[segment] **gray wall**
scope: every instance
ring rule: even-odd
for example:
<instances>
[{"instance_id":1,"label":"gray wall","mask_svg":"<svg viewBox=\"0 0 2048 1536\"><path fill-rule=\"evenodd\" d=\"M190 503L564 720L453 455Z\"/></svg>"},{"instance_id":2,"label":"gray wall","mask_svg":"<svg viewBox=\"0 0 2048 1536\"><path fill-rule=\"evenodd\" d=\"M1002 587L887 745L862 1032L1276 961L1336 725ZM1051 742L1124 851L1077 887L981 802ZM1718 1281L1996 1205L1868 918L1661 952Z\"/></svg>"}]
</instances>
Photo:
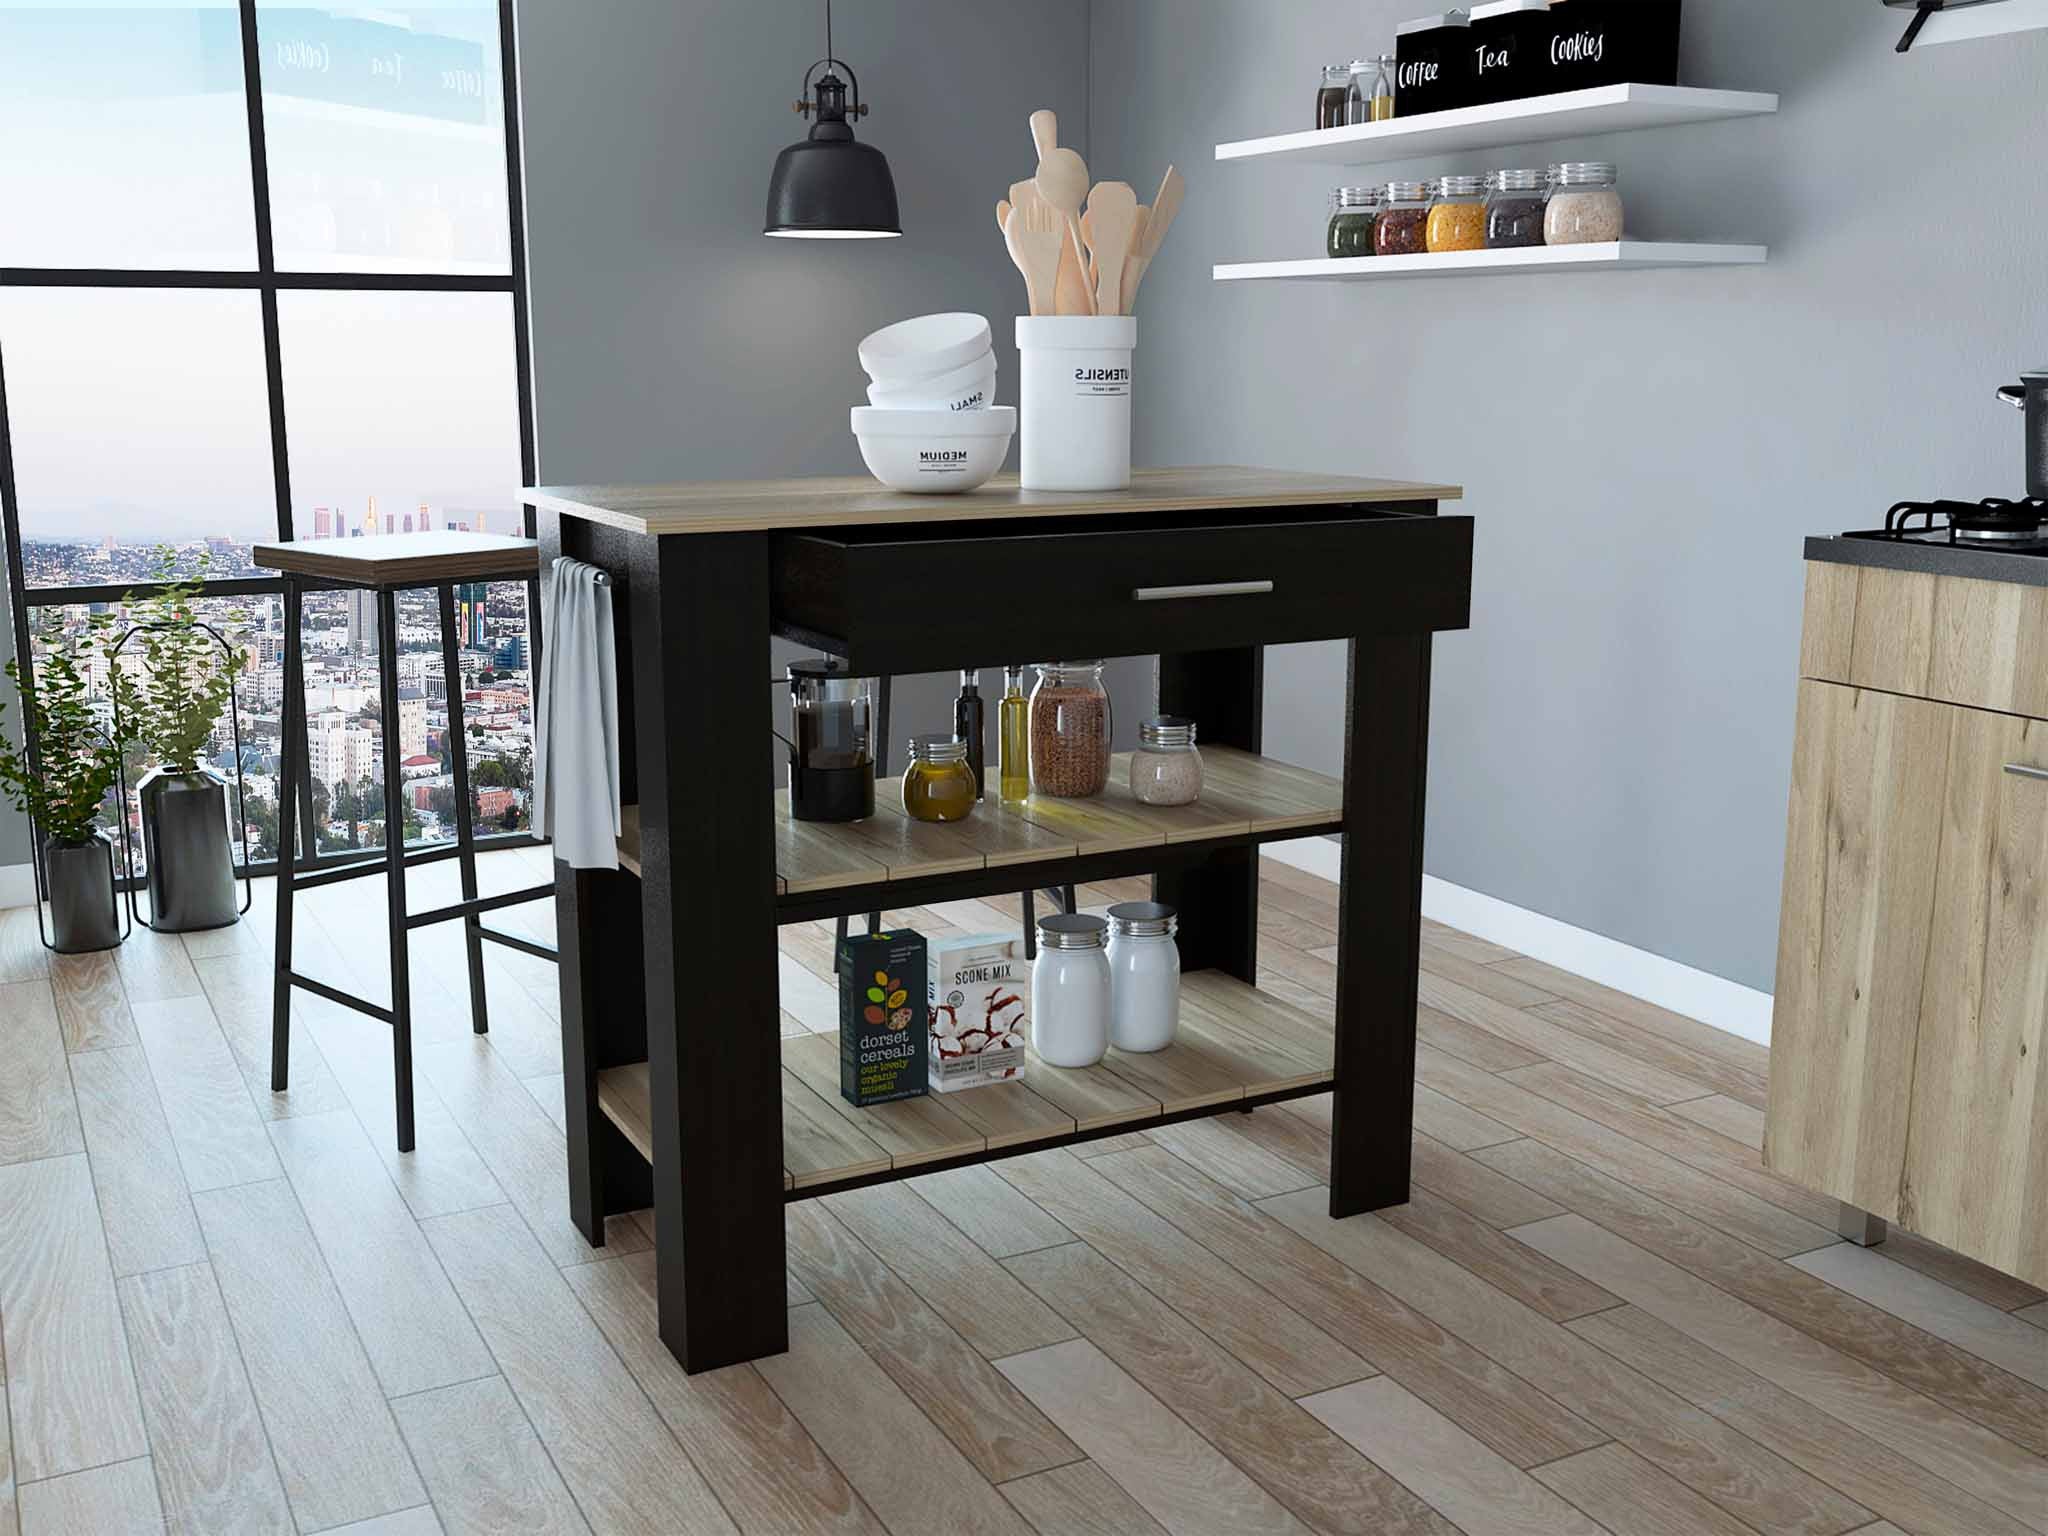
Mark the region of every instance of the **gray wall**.
<instances>
[{"instance_id":1,"label":"gray wall","mask_svg":"<svg viewBox=\"0 0 2048 1536\"><path fill-rule=\"evenodd\" d=\"M1169 159L1188 176L1187 204L1141 299L1138 460L1153 463L1242 462L1461 482L1478 525L1473 629L1437 644L1426 865L1437 876L1764 990L1773 978L1805 533L1871 526L1901 497L2022 493L2020 421L1990 391L2048 355L2048 33L1893 55L1902 17L1868 0L1688 0L1681 75L1686 83L1781 92L1779 116L1415 163L1413 175L1591 157L1618 161L1632 234L1769 243L1770 265L1744 269L1356 284L1214 284L1211 262L1319 255L1328 186L1404 173L1401 168L1217 166L1215 142L1306 127L1319 63L1390 49L1394 23L1429 9L1418 0L1095 0L1091 54L1091 170L1150 189ZM1333 769L1344 682L1341 651L1307 646L1274 658L1268 675L1267 750Z\"/></svg>"},{"instance_id":2,"label":"gray wall","mask_svg":"<svg viewBox=\"0 0 2048 1536\"><path fill-rule=\"evenodd\" d=\"M990 316L999 353L998 399L1015 403L1016 360L1007 318L1021 309L1022 283L1002 250L993 205L1036 164L1026 119L1039 106L1058 112L1062 142L1086 149L1089 16L1086 0L1054 0L1023 7L924 0L865 0L836 8L836 50L852 64L873 111L855 130L890 156L906 235L893 241L810 242L766 239L759 233L774 156L808 127L792 110L806 66L823 53L823 4L752 0L521 0L518 10L540 478L547 483L688 480L863 472L847 411L866 397L855 345L866 332L907 315L958 308ZM953 676L902 679L897 686L892 760L909 731L950 728ZM1001 677L983 674L984 698L999 696Z\"/></svg>"}]
</instances>

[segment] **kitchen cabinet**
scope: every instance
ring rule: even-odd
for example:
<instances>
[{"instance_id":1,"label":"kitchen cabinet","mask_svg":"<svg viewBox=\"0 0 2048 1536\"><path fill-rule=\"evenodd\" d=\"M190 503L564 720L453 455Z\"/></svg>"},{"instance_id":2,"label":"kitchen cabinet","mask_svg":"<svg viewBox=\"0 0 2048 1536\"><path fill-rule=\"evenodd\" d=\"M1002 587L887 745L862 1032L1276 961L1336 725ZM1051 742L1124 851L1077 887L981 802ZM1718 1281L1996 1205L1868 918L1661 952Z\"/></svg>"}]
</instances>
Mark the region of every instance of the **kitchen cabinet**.
<instances>
[{"instance_id":1,"label":"kitchen cabinet","mask_svg":"<svg viewBox=\"0 0 2048 1536\"><path fill-rule=\"evenodd\" d=\"M2048 1094L2039 1063L2048 1039L2048 720L2012 711L2036 704L2035 677L2013 662L2048 609L2048 589L1815 561L1810 570L1788 824L1764 1161L1776 1172L2036 1284L2048 1279Z\"/></svg>"}]
</instances>

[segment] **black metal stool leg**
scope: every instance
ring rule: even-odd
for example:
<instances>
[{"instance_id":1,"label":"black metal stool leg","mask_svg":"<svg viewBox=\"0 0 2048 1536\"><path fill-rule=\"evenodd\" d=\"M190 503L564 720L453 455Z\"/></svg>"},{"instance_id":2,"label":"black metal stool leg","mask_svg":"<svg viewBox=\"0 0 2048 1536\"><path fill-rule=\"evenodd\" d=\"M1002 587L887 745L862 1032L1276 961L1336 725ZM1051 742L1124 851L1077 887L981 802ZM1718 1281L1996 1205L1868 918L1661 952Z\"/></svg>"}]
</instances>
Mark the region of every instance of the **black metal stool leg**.
<instances>
[{"instance_id":1,"label":"black metal stool leg","mask_svg":"<svg viewBox=\"0 0 2048 1536\"><path fill-rule=\"evenodd\" d=\"M1036 960L1036 948L1035 895L1033 889L1027 888L1021 893L1023 934L1025 947L1025 959Z\"/></svg>"},{"instance_id":2,"label":"black metal stool leg","mask_svg":"<svg viewBox=\"0 0 2048 1536\"><path fill-rule=\"evenodd\" d=\"M474 831L453 584L443 583L438 588L442 659L447 703L462 899L473 903L479 895L474 842ZM481 918L472 912L463 917L473 1031L478 1034L487 1033L488 1021Z\"/></svg>"},{"instance_id":3,"label":"black metal stool leg","mask_svg":"<svg viewBox=\"0 0 2048 1536\"><path fill-rule=\"evenodd\" d=\"M294 898L295 832L298 820L294 813L296 774L301 757L310 759L305 739L300 587L290 575L284 581L284 679L280 724L278 848L274 958L273 1025L271 1088L278 1093L288 1089Z\"/></svg>"},{"instance_id":4,"label":"black metal stool leg","mask_svg":"<svg viewBox=\"0 0 2048 1536\"><path fill-rule=\"evenodd\" d=\"M399 1152L411 1152L415 1146L408 938L397 664L398 640L395 593L388 588L377 591L380 703L381 707L386 866L397 1143Z\"/></svg>"},{"instance_id":5,"label":"black metal stool leg","mask_svg":"<svg viewBox=\"0 0 2048 1536\"><path fill-rule=\"evenodd\" d=\"M840 915L835 922L835 942L833 954L833 970L835 977L839 974L839 963L840 947L849 935L849 918L845 915Z\"/></svg>"}]
</instances>

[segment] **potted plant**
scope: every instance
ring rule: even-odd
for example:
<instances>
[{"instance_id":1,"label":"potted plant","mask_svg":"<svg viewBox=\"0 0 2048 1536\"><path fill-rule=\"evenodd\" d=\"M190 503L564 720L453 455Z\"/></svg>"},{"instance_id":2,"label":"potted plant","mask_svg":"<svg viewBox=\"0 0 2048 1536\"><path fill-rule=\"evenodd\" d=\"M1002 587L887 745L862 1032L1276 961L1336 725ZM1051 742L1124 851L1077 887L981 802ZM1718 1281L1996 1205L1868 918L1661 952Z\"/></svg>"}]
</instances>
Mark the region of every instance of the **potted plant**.
<instances>
[{"instance_id":1,"label":"potted plant","mask_svg":"<svg viewBox=\"0 0 2048 1536\"><path fill-rule=\"evenodd\" d=\"M114 697L123 734L152 754L157 763L137 785L153 927L163 931L191 931L230 925L239 919L229 827L227 780L204 762L203 752L224 709L232 704L235 681L245 665L245 655L198 618L196 604L203 592L209 559L201 552L193 576L177 578L175 551L161 546L157 552L159 586L153 595L123 599L133 626L107 649ZM122 652L132 640L136 645L141 667L123 666Z\"/></svg>"},{"instance_id":2,"label":"potted plant","mask_svg":"<svg viewBox=\"0 0 2048 1536\"><path fill-rule=\"evenodd\" d=\"M118 777L119 749L97 718L87 683L70 651L54 643L26 687L14 659L3 670L20 695L29 739L38 744L37 763L0 730L0 784L10 801L31 819L43 838L42 859L48 881L54 948L67 954L109 949L120 942L111 839L96 825L101 804ZM56 632L46 630L46 640L57 641Z\"/></svg>"}]
</instances>

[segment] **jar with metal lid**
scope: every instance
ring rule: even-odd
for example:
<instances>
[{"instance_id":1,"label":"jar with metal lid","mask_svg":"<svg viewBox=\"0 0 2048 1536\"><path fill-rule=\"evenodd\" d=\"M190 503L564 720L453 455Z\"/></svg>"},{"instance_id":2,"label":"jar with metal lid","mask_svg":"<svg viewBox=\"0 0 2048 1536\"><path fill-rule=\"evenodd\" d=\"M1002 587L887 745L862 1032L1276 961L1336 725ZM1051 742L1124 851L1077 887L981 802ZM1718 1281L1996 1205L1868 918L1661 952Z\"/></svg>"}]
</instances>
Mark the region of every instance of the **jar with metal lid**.
<instances>
[{"instance_id":1,"label":"jar with metal lid","mask_svg":"<svg viewBox=\"0 0 2048 1536\"><path fill-rule=\"evenodd\" d=\"M1330 193L1330 213L1326 241L1326 252L1330 259L1373 256L1373 227L1379 204L1376 189L1363 187L1337 187Z\"/></svg>"},{"instance_id":2,"label":"jar with metal lid","mask_svg":"<svg viewBox=\"0 0 2048 1536\"><path fill-rule=\"evenodd\" d=\"M1133 798L1144 804L1167 806L1194 803L1199 797L1202 785L1202 760L1196 744L1196 723L1187 717L1159 716L1139 722L1139 745L1129 759L1128 783Z\"/></svg>"},{"instance_id":3,"label":"jar with metal lid","mask_svg":"<svg viewBox=\"0 0 2048 1536\"><path fill-rule=\"evenodd\" d=\"M1429 183L1417 181L1393 181L1388 184L1386 199L1375 223L1375 251L1380 257L1420 254L1427 249L1426 232L1430 200Z\"/></svg>"},{"instance_id":4,"label":"jar with metal lid","mask_svg":"<svg viewBox=\"0 0 2048 1536\"><path fill-rule=\"evenodd\" d=\"M1604 162L1567 162L1556 166L1545 216L1545 244L1555 245L1620 241L1624 236L1623 202L1618 189L1615 165Z\"/></svg>"},{"instance_id":5,"label":"jar with metal lid","mask_svg":"<svg viewBox=\"0 0 2048 1536\"><path fill-rule=\"evenodd\" d=\"M1426 249L1433 254L1484 249L1486 222L1484 178L1474 175L1455 175L1442 178L1428 212L1425 233Z\"/></svg>"},{"instance_id":6,"label":"jar with metal lid","mask_svg":"<svg viewBox=\"0 0 2048 1536\"><path fill-rule=\"evenodd\" d=\"M1544 171L1531 169L1503 169L1495 174L1486 206L1486 249L1508 249L1541 246L1545 243L1546 183Z\"/></svg>"},{"instance_id":7,"label":"jar with metal lid","mask_svg":"<svg viewBox=\"0 0 2048 1536\"><path fill-rule=\"evenodd\" d=\"M1105 946L1109 924L1104 918L1084 914L1053 914L1037 921L1037 954L1032 971L1031 1044L1037 1055L1050 1066L1083 1068L1100 1062L1109 1044L1111 998L1110 965Z\"/></svg>"},{"instance_id":8,"label":"jar with metal lid","mask_svg":"<svg viewBox=\"0 0 2048 1536\"><path fill-rule=\"evenodd\" d=\"M968 762L968 744L949 734L924 734L909 738L910 759L902 779L903 807L910 818L927 822L952 822L964 819L972 810L978 797L978 786Z\"/></svg>"},{"instance_id":9,"label":"jar with metal lid","mask_svg":"<svg viewBox=\"0 0 2048 1536\"><path fill-rule=\"evenodd\" d=\"M1123 1051L1153 1052L1172 1044L1177 1032L1181 963L1175 938L1178 915L1173 907L1151 902L1130 902L1109 907L1110 930L1107 953L1110 975L1110 1044Z\"/></svg>"},{"instance_id":10,"label":"jar with metal lid","mask_svg":"<svg viewBox=\"0 0 2048 1536\"><path fill-rule=\"evenodd\" d=\"M1316 99L1315 126L1318 130L1344 125L1347 120L1347 107L1352 67L1347 63L1323 65L1320 85Z\"/></svg>"},{"instance_id":11,"label":"jar with metal lid","mask_svg":"<svg viewBox=\"0 0 2048 1536\"><path fill-rule=\"evenodd\" d=\"M1109 695L1103 681L1103 661L1042 662L1029 702L1029 765L1032 794L1064 798L1085 798L1099 795L1106 785L1110 763L1112 720Z\"/></svg>"}]
</instances>

